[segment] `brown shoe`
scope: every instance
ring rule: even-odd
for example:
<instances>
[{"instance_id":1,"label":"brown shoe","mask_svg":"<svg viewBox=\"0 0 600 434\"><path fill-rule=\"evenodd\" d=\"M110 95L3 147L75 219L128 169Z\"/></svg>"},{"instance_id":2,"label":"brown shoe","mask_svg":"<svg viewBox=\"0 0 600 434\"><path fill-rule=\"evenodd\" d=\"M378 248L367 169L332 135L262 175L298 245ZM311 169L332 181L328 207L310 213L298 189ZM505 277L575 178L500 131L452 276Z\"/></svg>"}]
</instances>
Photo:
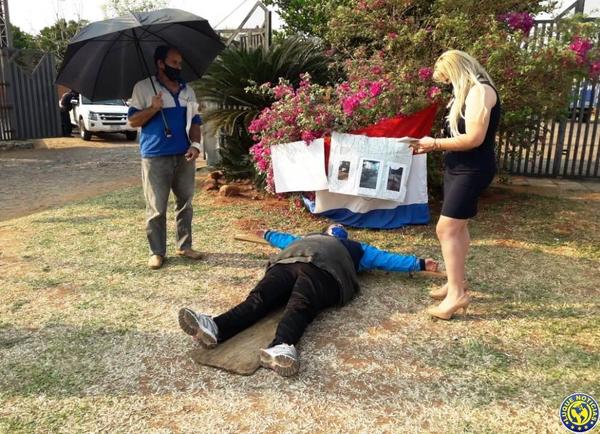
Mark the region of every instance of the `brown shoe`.
<instances>
[{"instance_id":1,"label":"brown shoe","mask_svg":"<svg viewBox=\"0 0 600 434\"><path fill-rule=\"evenodd\" d=\"M178 256L186 257L191 259L198 260L199 260L203 258L203 254L190 248L191 249L182 249L184 250L177 249L175 253Z\"/></svg>"},{"instance_id":2,"label":"brown shoe","mask_svg":"<svg viewBox=\"0 0 600 434\"><path fill-rule=\"evenodd\" d=\"M161 268L164 262L164 257L160 255L153 255L149 258L148 263L148 267L151 269L157 269Z\"/></svg>"}]
</instances>

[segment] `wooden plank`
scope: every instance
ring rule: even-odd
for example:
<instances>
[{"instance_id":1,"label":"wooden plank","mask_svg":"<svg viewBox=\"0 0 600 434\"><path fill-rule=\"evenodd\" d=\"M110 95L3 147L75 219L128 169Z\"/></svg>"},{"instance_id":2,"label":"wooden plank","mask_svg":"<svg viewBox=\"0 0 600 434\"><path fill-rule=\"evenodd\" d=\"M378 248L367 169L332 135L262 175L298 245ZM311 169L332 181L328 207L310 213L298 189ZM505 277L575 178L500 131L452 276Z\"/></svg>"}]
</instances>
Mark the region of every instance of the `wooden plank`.
<instances>
[{"instance_id":1,"label":"wooden plank","mask_svg":"<svg viewBox=\"0 0 600 434\"><path fill-rule=\"evenodd\" d=\"M578 176L582 176L585 159L586 150L589 144L588 139L590 130L590 126L593 122L597 122L597 118L592 121L592 114L594 114L594 99L597 97L596 92L596 83L591 83L592 87L592 99L590 102L590 108L589 106L590 114L588 120L585 124L583 142L581 145L581 158L579 158L579 167L577 171ZM589 147L593 149L593 145L590 144Z\"/></svg>"},{"instance_id":2,"label":"wooden plank","mask_svg":"<svg viewBox=\"0 0 600 434\"><path fill-rule=\"evenodd\" d=\"M49 100L54 108L52 112L53 134L54 137L62 136L62 128L60 114L56 92L55 84L57 72L56 63L56 59L53 54L49 54L48 68L50 72L51 79L48 83Z\"/></svg>"},{"instance_id":3,"label":"wooden plank","mask_svg":"<svg viewBox=\"0 0 600 434\"><path fill-rule=\"evenodd\" d=\"M597 96L595 108L595 117L590 140L590 149L588 158L588 162L586 170L586 176L596 176L592 174L592 161L594 150L597 148L600 154L600 143L596 142L598 125L600 122L600 96ZM600 83L596 83L596 90L600 90Z\"/></svg>"},{"instance_id":4,"label":"wooden plank","mask_svg":"<svg viewBox=\"0 0 600 434\"><path fill-rule=\"evenodd\" d=\"M552 153L552 149L556 148L555 144L555 134L557 122L555 119L552 119L552 125L550 133L550 137L548 143L548 148L546 158L546 167L540 172L551 177L552 173L550 164L553 158ZM556 140L558 140L558 137L556 137ZM542 162L543 165L543 159Z\"/></svg>"},{"instance_id":5,"label":"wooden plank","mask_svg":"<svg viewBox=\"0 0 600 434\"><path fill-rule=\"evenodd\" d=\"M252 234L238 234L234 235L234 240L249 242L260 244L269 245L268 241L256 235Z\"/></svg>"},{"instance_id":6,"label":"wooden plank","mask_svg":"<svg viewBox=\"0 0 600 434\"><path fill-rule=\"evenodd\" d=\"M190 351L188 354L196 363L221 369L233 373L243 375L251 375L257 371L260 366L259 355L260 349L267 348L274 338L277 326L283 315L285 310L281 309L271 313L260 321L222 343L218 344L215 348L207 349L199 346L195 349Z\"/></svg>"},{"instance_id":7,"label":"wooden plank","mask_svg":"<svg viewBox=\"0 0 600 434\"><path fill-rule=\"evenodd\" d=\"M566 153L564 149L563 150L565 156L564 160L564 164L562 168L562 175L566 176L567 174L569 163L571 156L571 147L573 139L574 125L576 121L576 106L579 100L579 88L576 84L572 97L573 105L574 109L572 113L568 123L569 127L569 131L566 144Z\"/></svg>"},{"instance_id":8,"label":"wooden plank","mask_svg":"<svg viewBox=\"0 0 600 434\"><path fill-rule=\"evenodd\" d=\"M571 165L570 175L572 176L575 175L576 169L576 164L578 159L579 147L581 139L581 133L583 122L585 115L585 106L587 90L588 83L587 80L584 80L579 83L578 91L579 93L579 117L576 130L575 136L575 140Z\"/></svg>"}]
</instances>

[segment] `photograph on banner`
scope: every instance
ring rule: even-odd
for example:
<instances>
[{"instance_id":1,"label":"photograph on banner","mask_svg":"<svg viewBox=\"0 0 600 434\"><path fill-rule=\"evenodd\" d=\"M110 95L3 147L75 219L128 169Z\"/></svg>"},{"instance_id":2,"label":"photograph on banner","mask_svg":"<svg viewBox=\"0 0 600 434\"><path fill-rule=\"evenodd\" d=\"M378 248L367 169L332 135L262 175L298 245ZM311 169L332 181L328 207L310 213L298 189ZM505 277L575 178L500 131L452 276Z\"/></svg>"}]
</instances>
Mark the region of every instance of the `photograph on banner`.
<instances>
[{"instance_id":1,"label":"photograph on banner","mask_svg":"<svg viewBox=\"0 0 600 434\"><path fill-rule=\"evenodd\" d=\"M375 197L379 189L381 176L382 161L364 158L360 162L360 173L358 190L357 190L360 195L371 196Z\"/></svg>"},{"instance_id":2,"label":"photograph on banner","mask_svg":"<svg viewBox=\"0 0 600 434\"><path fill-rule=\"evenodd\" d=\"M394 200L400 195L406 198L406 193L408 177L406 175L407 173L405 165L400 163L387 162L384 171L384 179L385 187L383 190L383 198L386 199ZM407 182L403 182L405 178Z\"/></svg>"},{"instance_id":3,"label":"photograph on banner","mask_svg":"<svg viewBox=\"0 0 600 434\"><path fill-rule=\"evenodd\" d=\"M406 185L412 162L413 155L409 145L413 138L381 138L339 133L333 132L331 139L331 146L329 164L329 191L336 193L365 196L402 202L406 195Z\"/></svg>"},{"instance_id":4,"label":"photograph on banner","mask_svg":"<svg viewBox=\"0 0 600 434\"><path fill-rule=\"evenodd\" d=\"M350 161L341 160L338 167L338 171L337 180L340 181L347 181L349 177L349 173L351 165Z\"/></svg>"},{"instance_id":5,"label":"photograph on banner","mask_svg":"<svg viewBox=\"0 0 600 434\"><path fill-rule=\"evenodd\" d=\"M302 191L314 191L328 189L328 180L325 171L324 158L324 139L316 139L307 145L305 141L301 141L275 145L271 146L271 155L274 177L275 191L278 193Z\"/></svg>"}]
</instances>

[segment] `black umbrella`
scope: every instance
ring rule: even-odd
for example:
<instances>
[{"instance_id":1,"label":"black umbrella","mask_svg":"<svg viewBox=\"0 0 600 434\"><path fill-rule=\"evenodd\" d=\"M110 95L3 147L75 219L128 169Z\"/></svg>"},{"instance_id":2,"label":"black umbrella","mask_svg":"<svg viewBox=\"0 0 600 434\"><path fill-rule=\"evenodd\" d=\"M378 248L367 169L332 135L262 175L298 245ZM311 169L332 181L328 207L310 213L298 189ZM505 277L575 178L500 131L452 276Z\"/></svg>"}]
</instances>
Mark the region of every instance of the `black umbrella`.
<instances>
[{"instance_id":1,"label":"black umbrella","mask_svg":"<svg viewBox=\"0 0 600 434\"><path fill-rule=\"evenodd\" d=\"M92 23L81 29L71 40L67 48L56 82L68 87L93 100L101 100L119 98L129 98L136 82L152 75L149 64L154 68L153 54L158 45L167 45L175 47L181 52L184 61L181 76L186 81L199 79L214 59L225 47L217 33L212 29L207 20L193 14L177 9L162 9L149 12L132 13L112 19Z\"/></svg>"}]
</instances>

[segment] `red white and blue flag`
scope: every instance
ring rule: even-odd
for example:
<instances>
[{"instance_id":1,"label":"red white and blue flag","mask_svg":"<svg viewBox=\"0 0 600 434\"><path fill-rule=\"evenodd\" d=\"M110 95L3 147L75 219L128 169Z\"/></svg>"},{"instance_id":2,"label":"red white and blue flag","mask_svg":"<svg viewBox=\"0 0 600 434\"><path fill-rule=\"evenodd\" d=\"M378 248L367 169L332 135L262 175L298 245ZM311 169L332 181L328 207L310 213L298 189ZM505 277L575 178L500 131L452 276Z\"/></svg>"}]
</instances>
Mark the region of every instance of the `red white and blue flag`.
<instances>
[{"instance_id":1,"label":"red white and blue flag","mask_svg":"<svg viewBox=\"0 0 600 434\"><path fill-rule=\"evenodd\" d=\"M324 190L316 191L313 198L304 197L305 204L311 213L329 218L342 224L354 227L391 229L411 224L427 224L430 220L427 187L427 154L413 156L412 165L407 182L407 191L405 199L401 202L334 193ZM386 137L393 138L412 137L419 138L430 134L437 109L435 105L409 116L402 115L384 120L372 126L352 132L354 134L372 137ZM325 167L328 168L329 148L329 140L325 141Z\"/></svg>"}]
</instances>

